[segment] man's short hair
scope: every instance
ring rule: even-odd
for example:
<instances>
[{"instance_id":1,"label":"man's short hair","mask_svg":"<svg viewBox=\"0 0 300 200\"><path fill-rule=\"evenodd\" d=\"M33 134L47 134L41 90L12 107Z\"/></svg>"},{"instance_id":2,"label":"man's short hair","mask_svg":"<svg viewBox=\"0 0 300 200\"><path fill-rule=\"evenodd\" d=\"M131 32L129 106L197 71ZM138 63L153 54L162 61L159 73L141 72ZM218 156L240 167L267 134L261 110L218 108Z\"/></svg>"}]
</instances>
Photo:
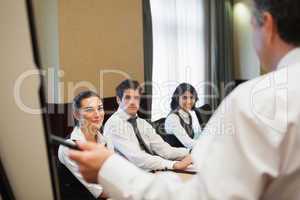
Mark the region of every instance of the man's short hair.
<instances>
[{"instance_id":1,"label":"man's short hair","mask_svg":"<svg viewBox=\"0 0 300 200\"><path fill-rule=\"evenodd\" d=\"M139 90L139 93L142 94L142 88L139 83L138 81L129 79L127 79L123 81L117 86L116 90L116 94L121 100L123 97L124 91L128 89Z\"/></svg>"},{"instance_id":2,"label":"man's short hair","mask_svg":"<svg viewBox=\"0 0 300 200\"><path fill-rule=\"evenodd\" d=\"M273 17L277 26L278 32L282 40L289 44L297 46L300 46L300 11L299 13L300 7L300 0L254 0L255 8L258 13L258 15L256 15L256 19L260 24L264 24L261 18L259 18L259 14L260 14L264 11L269 12Z\"/></svg>"}]
</instances>

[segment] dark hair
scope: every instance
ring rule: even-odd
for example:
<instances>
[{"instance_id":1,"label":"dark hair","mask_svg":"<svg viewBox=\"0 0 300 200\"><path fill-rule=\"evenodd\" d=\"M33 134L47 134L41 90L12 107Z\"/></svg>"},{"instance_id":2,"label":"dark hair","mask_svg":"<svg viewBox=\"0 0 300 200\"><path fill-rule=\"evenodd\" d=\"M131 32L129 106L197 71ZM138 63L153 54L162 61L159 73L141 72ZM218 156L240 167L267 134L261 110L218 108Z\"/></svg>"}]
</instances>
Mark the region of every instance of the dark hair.
<instances>
[{"instance_id":1,"label":"dark hair","mask_svg":"<svg viewBox=\"0 0 300 200\"><path fill-rule=\"evenodd\" d=\"M116 87L116 94L121 100L123 97L124 91L128 89L139 90L139 93L142 94L142 88L139 83L138 81L129 79L127 79L123 81Z\"/></svg>"},{"instance_id":2,"label":"dark hair","mask_svg":"<svg viewBox=\"0 0 300 200\"><path fill-rule=\"evenodd\" d=\"M262 12L266 11L270 13L273 17L277 26L278 32L282 40L292 45L299 46L300 44L300 11L299 13L300 5L300 0L254 0L255 7L256 11L256 19L261 26L263 24L263 20L261 17Z\"/></svg>"},{"instance_id":3,"label":"dark hair","mask_svg":"<svg viewBox=\"0 0 300 200\"><path fill-rule=\"evenodd\" d=\"M87 99L85 98L95 97L99 97L97 98L101 99L99 95L96 93L92 91L88 90L81 92L73 98L73 112L78 112L81 107L81 104L82 100ZM75 117L74 119L76 127L77 126L79 125L78 121Z\"/></svg>"},{"instance_id":4,"label":"dark hair","mask_svg":"<svg viewBox=\"0 0 300 200\"><path fill-rule=\"evenodd\" d=\"M196 90L191 84L185 83L180 83L182 84L178 85L174 92L172 96L172 98L170 106L172 111L178 108L179 106L179 97L185 93L187 91L189 91L195 98L195 103L198 99L198 95ZM192 109L196 108L195 107L195 105L194 105Z\"/></svg>"}]
</instances>

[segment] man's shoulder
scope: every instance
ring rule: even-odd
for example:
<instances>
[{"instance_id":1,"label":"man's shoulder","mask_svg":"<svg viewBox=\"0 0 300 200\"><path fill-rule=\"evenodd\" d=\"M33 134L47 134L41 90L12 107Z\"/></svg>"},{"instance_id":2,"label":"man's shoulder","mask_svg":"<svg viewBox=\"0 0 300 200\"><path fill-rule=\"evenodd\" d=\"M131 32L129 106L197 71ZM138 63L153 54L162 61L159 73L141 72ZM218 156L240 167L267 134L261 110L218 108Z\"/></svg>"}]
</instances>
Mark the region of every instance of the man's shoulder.
<instances>
[{"instance_id":1,"label":"man's shoulder","mask_svg":"<svg viewBox=\"0 0 300 200\"><path fill-rule=\"evenodd\" d=\"M263 110L260 108L268 108L267 110L273 110L273 101L272 101L274 97L272 88L270 86L269 81L273 73L269 73L250 80L238 86L222 101L221 105L222 109L220 110L230 113L238 113L242 116L247 116L251 118L253 111L258 110Z\"/></svg>"},{"instance_id":2,"label":"man's shoulder","mask_svg":"<svg viewBox=\"0 0 300 200\"><path fill-rule=\"evenodd\" d=\"M171 122L179 120L179 117L176 113L172 112L169 114L168 115L166 118L165 122Z\"/></svg>"},{"instance_id":3,"label":"man's shoulder","mask_svg":"<svg viewBox=\"0 0 300 200\"><path fill-rule=\"evenodd\" d=\"M125 122L125 120L120 117L116 111L115 113L111 115L107 121L105 122L104 129L104 135L106 135L108 131L108 130L112 130L114 128L122 127Z\"/></svg>"},{"instance_id":4,"label":"man's shoulder","mask_svg":"<svg viewBox=\"0 0 300 200\"><path fill-rule=\"evenodd\" d=\"M123 121L125 121L120 115L118 112L119 111L117 111L113 113L108 119L106 123L106 124L118 122Z\"/></svg>"},{"instance_id":5,"label":"man's shoulder","mask_svg":"<svg viewBox=\"0 0 300 200\"><path fill-rule=\"evenodd\" d=\"M237 110L245 115L256 115L273 116L277 108L283 108L287 105L296 105L295 101L300 98L300 92L298 84L298 79L300 72L300 66L293 65L288 67L277 70L258 77L244 83L239 86L233 91L228 96L225 101L228 107L234 110Z\"/></svg>"},{"instance_id":6,"label":"man's shoulder","mask_svg":"<svg viewBox=\"0 0 300 200\"><path fill-rule=\"evenodd\" d=\"M137 116L137 121L142 124L151 126L151 121L149 121L149 120L138 117Z\"/></svg>"},{"instance_id":7,"label":"man's shoulder","mask_svg":"<svg viewBox=\"0 0 300 200\"><path fill-rule=\"evenodd\" d=\"M252 79L243 83L238 86L230 93L229 98L236 100L242 100L242 102L245 102L245 100L250 101L253 97L258 91L264 91L266 92L272 90L271 83L272 82L275 74L275 72L272 72L265 74ZM263 96L267 98L268 96L269 95L265 96Z\"/></svg>"},{"instance_id":8,"label":"man's shoulder","mask_svg":"<svg viewBox=\"0 0 300 200\"><path fill-rule=\"evenodd\" d=\"M273 95L276 90L284 87L287 89L291 89L294 87L299 87L296 83L299 78L300 70L300 63L298 63L285 68L279 69L260 76L250 80L240 85L232 91L231 95L230 93L231 98L238 99L244 99L248 98L250 100L259 95L266 100L275 98Z\"/></svg>"}]
</instances>

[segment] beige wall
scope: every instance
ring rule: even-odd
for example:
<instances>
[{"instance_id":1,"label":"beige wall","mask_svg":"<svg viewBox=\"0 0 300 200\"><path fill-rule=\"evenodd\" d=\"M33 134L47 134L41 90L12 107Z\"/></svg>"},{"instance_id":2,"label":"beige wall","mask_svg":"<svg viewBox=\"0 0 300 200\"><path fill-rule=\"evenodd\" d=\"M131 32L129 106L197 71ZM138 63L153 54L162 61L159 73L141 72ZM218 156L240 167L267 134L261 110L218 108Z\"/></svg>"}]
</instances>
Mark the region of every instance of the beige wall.
<instances>
[{"instance_id":1,"label":"beige wall","mask_svg":"<svg viewBox=\"0 0 300 200\"><path fill-rule=\"evenodd\" d=\"M234 0L234 13L233 17L234 21L234 55L235 75L235 79L251 79L256 77L260 75L260 65L253 46L252 41L252 31L250 21L251 23L251 0Z\"/></svg>"},{"instance_id":2,"label":"beige wall","mask_svg":"<svg viewBox=\"0 0 300 200\"><path fill-rule=\"evenodd\" d=\"M0 8L0 45L0 64L2 72L0 74L1 107L0 134L0 156L17 200L42 200L53 199L51 189L50 179L48 167L42 123L40 115L27 113L29 112L23 110L25 106L18 106L14 93L14 88L22 75L34 69L28 25L26 12L25 1L13 0L2 0ZM39 81L36 76L29 76L20 85L20 92L21 102L32 108L39 108L38 91Z\"/></svg>"},{"instance_id":3,"label":"beige wall","mask_svg":"<svg viewBox=\"0 0 300 200\"><path fill-rule=\"evenodd\" d=\"M131 78L144 82L143 45L142 9L141 0L59 0L59 27L60 49L60 69L64 72L60 79L63 90L64 101L70 101L73 97L74 93L72 89L77 84L86 85L99 91L106 97L115 96L115 87L121 80L125 79L127 75ZM100 74L102 70L115 71L104 74L104 79L102 80Z\"/></svg>"}]
</instances>

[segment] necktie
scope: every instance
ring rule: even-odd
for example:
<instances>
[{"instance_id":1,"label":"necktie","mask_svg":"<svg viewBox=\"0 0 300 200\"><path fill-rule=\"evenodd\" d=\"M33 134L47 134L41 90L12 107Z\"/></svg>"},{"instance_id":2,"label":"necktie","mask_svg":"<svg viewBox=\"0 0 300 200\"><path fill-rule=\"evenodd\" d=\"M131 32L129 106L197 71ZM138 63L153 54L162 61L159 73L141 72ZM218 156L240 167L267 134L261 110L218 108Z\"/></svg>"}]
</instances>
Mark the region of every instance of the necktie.
<instances>
[{"instance_id":1,"label":"necktie","mask_svg":"<svg viewBox=\"0 0 300 200\"><path fill-rule=\"evenodd\" d=\"M141 136L141 135L138 129L137 124L137 117L133 117L133 118L128 119L128 121L132 126L134 130L134 132L137 138L139 143L142 148L143 149L148 153L152 155L153 155L153 153L151 149L149 148L148 147Z\"/></svg>"},{"instance_id":2,"label":"necktie","mask_svg":"<svg viewBox=\"0 0 300 200\"><path fill-rule=\"evenodd\" d=\"M190 122L188 126L189 131L188 129L188 135L192 138L194 138L194 134L193 125L192 117L190 113L188 113L189 121Z\"/></svg>"}]
</instances>

